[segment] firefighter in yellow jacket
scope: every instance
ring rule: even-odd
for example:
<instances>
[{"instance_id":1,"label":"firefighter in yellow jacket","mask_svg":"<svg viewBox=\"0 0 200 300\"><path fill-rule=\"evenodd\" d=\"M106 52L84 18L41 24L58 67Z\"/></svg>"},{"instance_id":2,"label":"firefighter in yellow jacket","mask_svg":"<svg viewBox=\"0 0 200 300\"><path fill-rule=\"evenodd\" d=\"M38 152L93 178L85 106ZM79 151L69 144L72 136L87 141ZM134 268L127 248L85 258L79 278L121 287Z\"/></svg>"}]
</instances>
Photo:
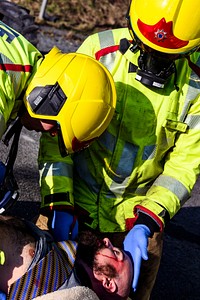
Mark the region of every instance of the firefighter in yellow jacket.
<instances>
[{"instance_id":1,"label":"firefighter in yellow jacket","mask_svg":"<svg viewBox=\"0 0 200 300\"><path fill-rule=\"evenodd\" d=\"M46 133L47 139L50 137L55 140L57 152L54 152L54 161L59 157L60 161L67 161L66 155L78 151L86 147L106 129L114 113L116 102L116 92L114 82L112 76L104 65L92 58L86 55L75 53L62 53L59 49L55 47L47 54L43 57L41 53L20 34L2 22L0 22L0 139L9 125L13 128L9 131L10 137L19 127L21 130L21 122L27 129L39 131ZM8 184L8 164L0 163L0 214L6 209L13 200ZM49 148L44 154L47 166L49 165L48 154L55 149ZM11 125L13 120L17 120L12 127ZM55 181L54 186L58 183Z\"/></svg>"},{"instance_id":2,"label":"firefighter in yellow jacket","mask_svg":"<svg viewBox=\"0 0 200 300\"><path fill-rule=\"evenodd\" d=\"M199 174L200 154L200 87L199 74L200 57L198 50L200 43L200 32L199 28L200 8L198 1L163 0L132 0L127 16L128 28L118 29L101 32L88 37L78 50L79 53L88 54L104 64L113 75L117 91L117 104L114 116L106 131L87 149L73 156L74 167L65 165L62 169L66 176L66 187L59 196L59 190L55 196L54 208L58 203L69 210L73 211L73 200L75 204L75 211L79 218L79 224L83 223L88 226L103 233L117 233L125 238L124 247L132 256L134 263L134 279L132 287L136 291L134 299L148 299L155 279L159 262L161 242L159 239L166 223L174 216L190 196L193 187ZM43 191L43 207L47 209L51 202L48 190L50 185L50 177L49 184ZM45 165L41 158L41 181L46 180L45 173ZM152 262L152 269L148 269L148 265L155 256L157 263ZM61 222L59 218L54 218L55 224L59 227ZM146 282L143 276L146 267L148 271ZM149 256L146 252L149 243ZM140 273L141 261L143 265Z\"/></svg>"}]
</instances>

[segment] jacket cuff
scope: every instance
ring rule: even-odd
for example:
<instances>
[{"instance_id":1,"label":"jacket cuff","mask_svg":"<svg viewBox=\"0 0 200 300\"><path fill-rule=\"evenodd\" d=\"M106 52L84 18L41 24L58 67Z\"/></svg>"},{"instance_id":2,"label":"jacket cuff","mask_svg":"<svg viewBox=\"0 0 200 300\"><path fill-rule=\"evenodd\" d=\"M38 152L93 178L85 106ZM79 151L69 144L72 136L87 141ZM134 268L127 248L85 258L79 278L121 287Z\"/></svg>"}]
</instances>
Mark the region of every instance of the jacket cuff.
<instances>
[{"instance_id":1,"label":"jacket cuff","mask_svg":"<svg viewBox=\"0 0 200 300\"><path fill-rule=\"evenodd\" d=\"M151 237L153 236L154 232L158 232L160 231L159 228L158 224L150 217L147 215L141 212L139 212L138 215L138 217L134 225L141 224L145 225L149 228L151 233Z\"/></svg>"},{"instance_id":2,"label":"jacket cuff","mask_svg":"<svg viewBox=\"0 0 200 300\"><path fill-rule=\"evenodd\" d=\"M140 205L136 205L134 209L134 214L138 216L136 221L135 224L143 224L147 226L150 230L152 235L155 233L153 232L162 232L164 227L164 225L160 218L155 214L151 211L145 207L144 207Z\"/></svg>"}]
</instances>

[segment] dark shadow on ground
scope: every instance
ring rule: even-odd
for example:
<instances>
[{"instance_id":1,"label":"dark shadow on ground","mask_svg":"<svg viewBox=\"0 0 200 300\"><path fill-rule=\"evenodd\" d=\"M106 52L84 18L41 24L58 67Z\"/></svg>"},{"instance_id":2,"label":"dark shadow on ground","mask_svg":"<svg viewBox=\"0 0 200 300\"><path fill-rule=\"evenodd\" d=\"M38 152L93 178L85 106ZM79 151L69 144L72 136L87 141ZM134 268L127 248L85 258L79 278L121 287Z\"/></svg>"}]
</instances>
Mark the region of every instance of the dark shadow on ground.
<instances>
[{"instance_id":1,"label":"dark shadow on ground","mask_svg":"<svg viewBox=\"0 0 200 300\"><path fill-rule=\"evenodd\" d=\"M21 201L17 201L15 204L6 211L6 215L10 215L15 216L29 220L34 221L36 216L38 215L39 210L40 206L40 202Z\"/></svg>"},{"instance_id":2,"label":"dark shadow on ground","mask_svg":"<svg viewBox=\"0 0 200 300\"><path fill-rule=\"evenodd\" d=\"M165 232L163 254L159 271L152 295L151 300L200 300L200 207L186 207L181 209L179 213L173 218L166 228Z\"/></svg>"}]
</instances>

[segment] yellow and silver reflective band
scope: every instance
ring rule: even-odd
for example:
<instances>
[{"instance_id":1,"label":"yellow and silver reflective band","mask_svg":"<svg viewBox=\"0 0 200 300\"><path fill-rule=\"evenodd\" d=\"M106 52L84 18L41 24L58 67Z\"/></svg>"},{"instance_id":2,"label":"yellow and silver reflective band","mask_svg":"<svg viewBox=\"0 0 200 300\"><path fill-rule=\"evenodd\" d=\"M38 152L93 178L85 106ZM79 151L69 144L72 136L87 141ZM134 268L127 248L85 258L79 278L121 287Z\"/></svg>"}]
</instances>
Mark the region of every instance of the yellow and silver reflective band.
<instances>
[{"instance_id":1,"label":"yellow and silver reflective band","mask_svg":"<svg viewBox=\"0 0 200 300\"><path fill-rule=\"evenodd\" d=\"M114 37L113 34L112 30L108 31L107 30L106 34L103 32L98 33L99 40L101 49L108 48L115 45ZM115 60L116 55L116 51L112 52L109 52L108 54L101 56L99 61L110 71L111 71Z\"/></svg>"},{"instance_id":2,"label":"yellow and silver reflective band","mask_svg":"<svg viewBox=\"0 0 200 300\"><path fill-rule=\"evenodd\" d=\"M189 85L188 91L186 97L185 103L184 103L182 111L180 116L179 121L187 123L186 120L189 108L190 108L192 102L198 97L199 97L200 81L199 77L198 77L194 71L193 70L190 76L190 80L188 85ZM200 65L200 56L197 62L197 65ZM188 118L187 120L189 120Z\"/></svg>"},{"instance_id":3,"label":"yellow and silver reflective band","mask_svg":"<svg viewBox=\"0 0 200 300\"><path fill-rule=\"evenodd\" d=\"M200 127L200 115L188 115L185 120L185 123L187 123L189 127L189 129L198 129L199 131Z\"/></svg>"},{"instance_id":4,"label":"yellow and silver reflective band","mask_svg":"<svg viewBox=\"0 0 200 300\"><path fill-rule=\"evenodd\" d=\"M5 254L1 249L0 251L0 265L4 265L5 261Z\"/></svg>"},{"instance_id":5,"label":"yellow and silver reflective band","mask_svg":"<svg viewBox=\"0 0 200 300\"><path fill-rule=\"evenodd\" d=\"M172 192L179 200L181 204L181 206L188 200L189 196L190 196L188 191L184 185L179 181L169 176L164 175L160 175L154 182L153 185L156 186L160 186L165 188Z\"/></svg>"},{"instance_id":6,"label":"yellow and silver reflective band","mask_svg":"<svg viewBox=\"0 0 200 300\"><path fill-rule=\"evenodd\" d=\"M68 177L72 179L73 175L72 176L72 171L69 164L66 162L46 162L48 163L43 163L39 164L39 169L41 178L45 178L49 176L61 176Z\"/></svg>"}]
</instances>

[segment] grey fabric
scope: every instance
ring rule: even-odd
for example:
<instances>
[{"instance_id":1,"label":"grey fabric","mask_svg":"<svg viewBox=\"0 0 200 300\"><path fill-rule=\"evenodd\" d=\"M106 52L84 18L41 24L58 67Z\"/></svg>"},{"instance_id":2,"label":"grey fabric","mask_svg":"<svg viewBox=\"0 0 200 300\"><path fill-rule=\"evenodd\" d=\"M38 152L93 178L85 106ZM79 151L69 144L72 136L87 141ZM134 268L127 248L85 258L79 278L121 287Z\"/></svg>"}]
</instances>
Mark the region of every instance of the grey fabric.
<instances>
[{"instance_id":1,"label":"grey fabric","mask_svg":"<svg viewBox=\"0 0 200 300\"><path fill-rule=\"evenodd\" d=\"M53 292L33 299L34 300L75 300L99 300L99 299L95 293L90 289L86 287L80 286L76 286L78 287L74 287L67 289L65 289Z\"/></svg>"},{"instance_id":2,"label":"grey fabric","mask_svg":"<svg viewBox=\"0 0 200 300\"><path fill-rule=\"evenodd\" d=\"M81 286L81 284L76 277L75 278L74 272L72 272L68 280L63 284L59 290L72 288L73 287Z\"/></svg>"}]
</instances>

